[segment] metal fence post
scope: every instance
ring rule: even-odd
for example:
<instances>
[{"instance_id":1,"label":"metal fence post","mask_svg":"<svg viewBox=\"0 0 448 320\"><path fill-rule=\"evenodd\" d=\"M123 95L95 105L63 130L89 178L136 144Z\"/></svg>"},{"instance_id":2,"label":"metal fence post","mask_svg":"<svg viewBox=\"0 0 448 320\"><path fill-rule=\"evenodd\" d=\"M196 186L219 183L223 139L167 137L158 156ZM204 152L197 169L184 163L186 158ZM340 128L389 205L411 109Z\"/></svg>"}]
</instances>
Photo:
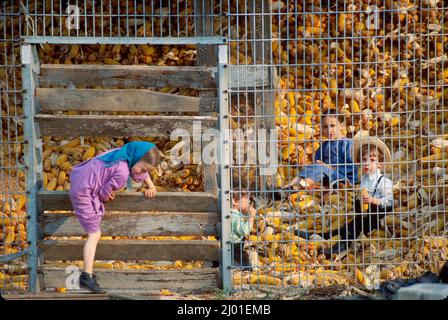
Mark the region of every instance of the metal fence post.
<instances>
[{"instance_id":1,"label":"metal fence post","mask_svg":"<svg viewBox=\"0 0 448 320\"><path fill-rule=\"evenodd\" d=\"M228 58L226 45L218 45L218 79L219 115L220 135L219 154L218 158L220 171L220 190L219 194L221 209L221 213L222 231L221 236L222 256L221 271L223 290L228 293L232 288L231 269L231 257L230 228L231 224L230 207L230 155L229 114L228 87L228 74L227 69Z\"/></svg>"},{"instance_id":2,"label":"metal fence post","mask_svg":"<svg viewBox=\"0 0 448 320\"><path fill-rule=\"evenodd\" d=\"M29 292L36 292L37 276L37 263L38 259L37 250L37 217L38 213L37 208L37 184L35 148L37 143L36 138L36 134L34 122L35 104L34 98L35 82L35 58L32 52L32 45L28 44L24 44L21 48L22 76L23 90L24 126L23 124L24 137L26 144L24 155L26 166L26 190L27 198L26 202L27 214L27 227L29 250L29 256L28 260L29 270Z\"/></svg>"}]
</instances>

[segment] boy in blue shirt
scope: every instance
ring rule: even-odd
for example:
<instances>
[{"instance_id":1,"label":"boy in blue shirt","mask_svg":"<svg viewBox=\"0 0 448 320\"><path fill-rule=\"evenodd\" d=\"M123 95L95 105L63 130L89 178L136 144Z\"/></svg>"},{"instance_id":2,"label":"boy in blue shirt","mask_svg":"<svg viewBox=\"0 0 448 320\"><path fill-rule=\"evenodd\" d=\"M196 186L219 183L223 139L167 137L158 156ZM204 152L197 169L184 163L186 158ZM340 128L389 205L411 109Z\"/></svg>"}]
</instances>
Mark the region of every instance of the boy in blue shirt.
<instances>
[{"instance_id":1,"label":"boy in blue shirt","mask_svg":"<svg viewBox=\"0 0 448 320\"><path fill-rule=\"evenodd\" d=\"M322 115L321 124L322 135L328 139L322 143L320 147L315 154L315 164L307 165L301 171L298 176L291 181L288 187L298 184L303 188L312 187L319 183L322 186L331 186L334 182L342 180L353 185L358 182L358 166L353 164L352 154L353 140L346 137L342 132L343 123L344 119L342 114L338 114L338 111L334 109L329 109Z\"/></svg>"}]
</instances>

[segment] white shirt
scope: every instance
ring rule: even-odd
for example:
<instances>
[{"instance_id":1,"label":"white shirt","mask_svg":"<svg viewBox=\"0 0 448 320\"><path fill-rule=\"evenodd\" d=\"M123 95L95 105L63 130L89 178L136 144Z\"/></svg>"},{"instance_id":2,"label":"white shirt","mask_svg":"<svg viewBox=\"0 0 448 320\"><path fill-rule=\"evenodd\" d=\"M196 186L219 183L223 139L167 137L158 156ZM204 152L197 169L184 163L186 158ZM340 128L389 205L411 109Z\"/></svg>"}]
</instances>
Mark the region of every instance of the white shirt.
<instances>
[{"instance_id":1,"label":"white shirt","mask_svg":"<svg viewBox=\"0 0 448 320\"><path fill-rule=\"evenodd\" d=\"M364 188L368 190L369 195L374 197L380 200L380 205L384 207L393 205L393 185L392 181L384 176L383 177L378 185L376 192L375 191L375 187L378 181L382 174L379 169L373 174L365 174L361 177L360 188Z\"/></svg>"}]
</instances>

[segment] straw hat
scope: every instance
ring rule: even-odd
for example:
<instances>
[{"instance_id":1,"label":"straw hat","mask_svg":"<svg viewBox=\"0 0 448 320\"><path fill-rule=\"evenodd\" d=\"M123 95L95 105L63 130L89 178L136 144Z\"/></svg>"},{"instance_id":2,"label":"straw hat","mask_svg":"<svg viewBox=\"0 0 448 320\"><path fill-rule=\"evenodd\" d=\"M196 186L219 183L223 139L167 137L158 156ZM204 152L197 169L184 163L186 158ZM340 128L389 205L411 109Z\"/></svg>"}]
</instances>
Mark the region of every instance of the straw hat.
<instances>
[{"instance_id":1,"label":"straw hat","mask_svg":"<svg viewBox=\"0 0 448 320\"><path fill-rule=\"evenodd\" d=\"M371 145L376 146L379 151L384 155L384 161L386 164L391 161L391 154L388 148L385 143L376 137L369 136L369 131L365 130L360 130L353 138L352 158L355 164L360 162L361 150L364 145Z\"/></svg>"}]
</instances>

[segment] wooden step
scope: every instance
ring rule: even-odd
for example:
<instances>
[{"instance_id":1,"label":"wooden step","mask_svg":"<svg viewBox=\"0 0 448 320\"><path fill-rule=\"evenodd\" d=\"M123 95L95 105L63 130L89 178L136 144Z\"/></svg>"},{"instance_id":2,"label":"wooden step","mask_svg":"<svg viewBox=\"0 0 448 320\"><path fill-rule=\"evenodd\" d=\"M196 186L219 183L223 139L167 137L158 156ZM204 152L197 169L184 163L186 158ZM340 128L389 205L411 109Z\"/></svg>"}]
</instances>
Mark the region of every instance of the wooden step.
<instances>
[{"instance_id":1,"label":"wooden step","mask_svg":"<svg viewBox=\"0 0 448 320\"><path fill-rule=\"evenodd\" d=\"M39 85L43 87L51 85L94 86L120 86L129 88L133 88L143 86L146 88L156 87L190 88L195 89L212 89L217 87L214 75L214 68L210 67L190 66L157 66L135 65L130 66L108 65L89 65L85 64L75 65L66 65L42 64L40 66Z\"/></svg>"},{"instance_id":2,"label":"wooden step","mask_svg":"<svg viewBox=\"0 0 448 320\"><path fill-rule=\"evenodd\" d=\"M183 260L188 261L198 260L201 261L218 261L218 252L220 245L219 241L215 240L168 240L164 241L148 240L103 240L98 243L95 255L95 259L100 260L144 260L167 261ZM45 260L82 260L85 240L42 240L37 244Z\"/></svg>"},{"instance_id":3,"label":"wooden step","mask_svg":"<svg viewBox=\"0 0 448 320\"><path fill-rule=\"evenodd\" d=\"M108 212L102 217L101 228L101 234L104 236L125 236L129 237L138 236L217 236L217 225L220 219L219 213L215 212L130 212L124 213L120 212ZM86 234L74 213L64 214L45 213L40 216L43 235L60 237L71 236L81 236Z\"/></svg>"},{"instance_id":4,"label":"wooden step","mask_svg":"<svg viewBox=\"0 0 448 320\"><path fill-rule=\"evenodd\" d=\"M41 111L104 111L117 112L121 111L136 112L208 112L217 111L215 105L215 98L202 98L164 93L151 90L141 89L89 89L37 88L36 93Z\"/></svg>"},{"instance_id":5,"label":"wooden step","mask_svg":"<svg viewBox=\"0 0 448 320\"><path fill-rule=\"evenodd\" d=\"M80 136L104 136L121 137L144 136L169 136L176 129L181 129L186 130L191 133L193 132L193 122L200 123L202 130L216 127L218 118L215 116L184 116L178 115L174 116L139 116L117 115L53 115L39 114L34 117L39 125L41 136L62 136L68 138L72 138Z\"/></svg>"},{"instance_id":6,"label":"wooden step","mask_svg":"<svg viewBox=\"0 0 448 320\"><path fill-rule=\"evenodd\" d=\"M174 291L192 290L199 291L213 290L219 287L219 272L218 268L205 268L185 270L120 270L102 269L98 268L93 271L97 276L98 282L103 289L108 290L124 290L128 289L137 290L157 290L168 289ZM39 268L39 273L43 275L43 280L45 288L64 288L67 286L66 282L68 275L65 268L44 265Z\"/></svg>"},{"instance_id":7,"label":"wooden step","mask_svg":"<svg viewBox=\"0 0 448 320\"><path fill-rule=\"evenodd\" d=\"M195 192L159 192L155 199L148 198L141 192L117 192L114 200L104 206L107 211L164 211L177 212L181 210L183 212L218 212L218 205L217 196L211 193ZM54 211L58 210L65 211L72 211L72 206L70 201L68 192L58 191L39 191L39 197L43 210Z\"/></svg>"}]
</instances>

